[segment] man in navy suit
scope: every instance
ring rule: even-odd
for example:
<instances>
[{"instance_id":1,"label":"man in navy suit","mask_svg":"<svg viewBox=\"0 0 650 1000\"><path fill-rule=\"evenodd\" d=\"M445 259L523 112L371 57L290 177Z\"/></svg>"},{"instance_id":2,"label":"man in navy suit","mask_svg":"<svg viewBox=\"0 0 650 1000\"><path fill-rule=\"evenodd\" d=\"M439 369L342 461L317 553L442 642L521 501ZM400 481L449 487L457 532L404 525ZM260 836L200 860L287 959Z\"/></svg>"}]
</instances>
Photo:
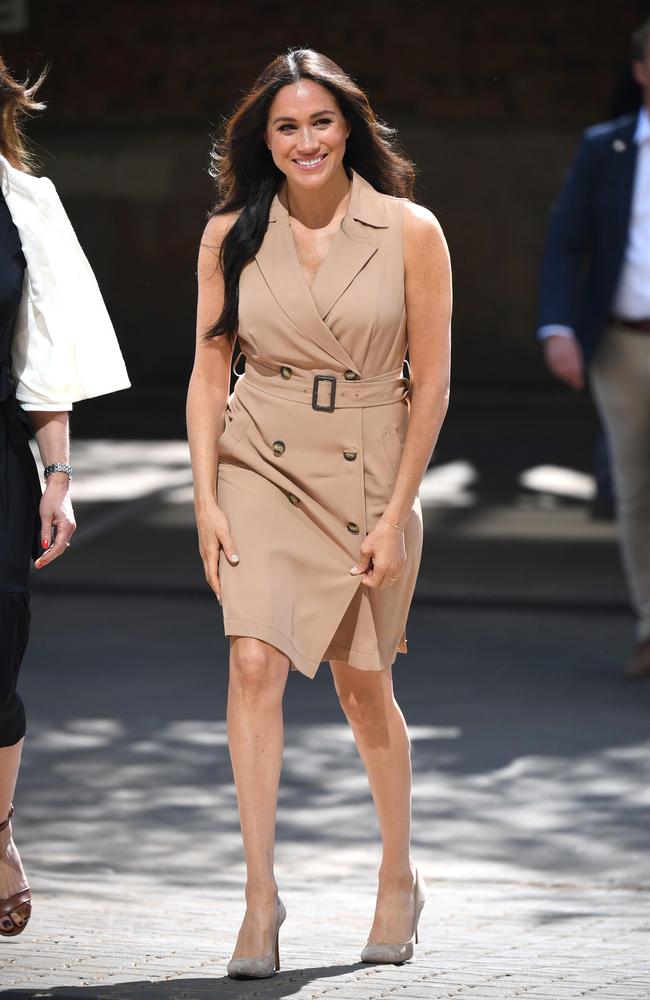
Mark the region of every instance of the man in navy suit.
<instances>
[{"instance_id":1,"label":"man in navy suit","mask_svg":"<svg viewBox=\"0 0 650 1000\"><path fill-rule=\"evenodd\" d=\"M624 673L631 678L650 678L650 18L633 34L633 73L642 90L643 102L640 112L587 129L559 197L552 210L541 271L539 335L543 342L545 360L552 373L576 390L583 389L587 377L610 442L623 560L638 622L636 647Z\"/></svg>"}]
</instances>

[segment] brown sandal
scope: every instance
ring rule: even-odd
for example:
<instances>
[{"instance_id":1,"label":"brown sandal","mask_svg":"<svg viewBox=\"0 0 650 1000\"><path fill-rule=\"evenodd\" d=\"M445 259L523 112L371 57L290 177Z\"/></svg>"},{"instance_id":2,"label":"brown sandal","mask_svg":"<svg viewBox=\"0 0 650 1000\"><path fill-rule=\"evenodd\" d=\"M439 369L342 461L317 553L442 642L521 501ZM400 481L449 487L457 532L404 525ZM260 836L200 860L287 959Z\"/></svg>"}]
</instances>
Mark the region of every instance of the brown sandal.
<instances>
[{"instance_id":1,"label":"brown sandal","mask_svg":"<svg viewBox=\"0 0 650 1000\"><path fill-rule=\"evenodd\" d=\"M18 913L23 919L23 924L19 926L14 923L12 929L8 930L0 926L0 936L10 937L19 935L25 928L31 916L31 892L28 886L24 889L8 898L0 901L0 921L6 916L14 912ZM8 826L14 813L14 808L12 804L7 819L0 824L0 832L4 831Z\"/></svg>"}]
</instances>

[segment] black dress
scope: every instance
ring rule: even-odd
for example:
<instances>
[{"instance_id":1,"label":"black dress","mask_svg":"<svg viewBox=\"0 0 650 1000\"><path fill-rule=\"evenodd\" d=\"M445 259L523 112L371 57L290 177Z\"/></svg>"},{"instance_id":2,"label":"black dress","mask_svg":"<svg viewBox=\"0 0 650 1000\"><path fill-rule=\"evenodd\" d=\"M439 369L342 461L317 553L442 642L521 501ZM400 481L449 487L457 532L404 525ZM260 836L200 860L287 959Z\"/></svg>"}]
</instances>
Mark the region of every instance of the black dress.
<instances>
[{"instance_id":1,"label":"black dress","mask_svg":"<svg viewBox=\"0 0 650 1000\"><path fill-rule=\"evenodd\" d=\"M11 374L11 352L15 323L21 296L26 265L18 233L4 199L0 191L0 747L12 746L25 735L25 712L16 688L19 670L29 634L29 579L30 563L40 552L38 505L41 493L36 466L29 447L30 425L28 417L16 401L14 381Z\"/></svg>"}]
</instances>

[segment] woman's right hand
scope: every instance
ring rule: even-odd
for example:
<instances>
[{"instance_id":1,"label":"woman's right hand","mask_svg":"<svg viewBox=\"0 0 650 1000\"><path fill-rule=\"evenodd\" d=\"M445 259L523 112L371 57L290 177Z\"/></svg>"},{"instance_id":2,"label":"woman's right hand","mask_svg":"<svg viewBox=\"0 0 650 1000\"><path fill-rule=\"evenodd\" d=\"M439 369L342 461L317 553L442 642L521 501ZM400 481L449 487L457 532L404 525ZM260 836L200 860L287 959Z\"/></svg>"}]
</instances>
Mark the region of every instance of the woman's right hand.
<instances>
[{"instance_id":1,"label":"woman's right hand","mask_svg":"<svg viewBox=\"0 0 650 1000\"><path fill-rule=\"evenodd\" d=\"M214 592L221 606L222 601L221 588L218 570L220 548L223 548L228 561L232 564L237 566L239 559L230 533L229 520L214 500L207 505L196 510L196 517L199 540L199 550L203 562L206 581Z\"/></svg>"}]
</instances>

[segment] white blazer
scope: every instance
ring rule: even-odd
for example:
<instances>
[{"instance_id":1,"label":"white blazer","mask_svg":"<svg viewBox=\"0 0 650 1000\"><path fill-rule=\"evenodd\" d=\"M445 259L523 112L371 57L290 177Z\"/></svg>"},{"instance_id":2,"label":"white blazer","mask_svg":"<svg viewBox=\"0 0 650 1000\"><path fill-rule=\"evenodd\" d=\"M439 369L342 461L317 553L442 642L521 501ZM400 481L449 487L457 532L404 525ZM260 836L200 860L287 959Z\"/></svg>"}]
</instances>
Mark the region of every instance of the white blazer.
<instances>
[{"instance_id":1,"label":"white blazer","mask_svg":"<svg viewBox=\"0 0 650 1000\"><path fill-rule=\"evenodd\" d=\"M52 182L46 178L37 178L13 167L0 155L0 182L5 200L19 235L27 265L12 347L12 363L18 401L25 410L58 411L72 409L73 402L127 388L130 383L112 324L93 273Z\"/></svg>"}]
</instances>

